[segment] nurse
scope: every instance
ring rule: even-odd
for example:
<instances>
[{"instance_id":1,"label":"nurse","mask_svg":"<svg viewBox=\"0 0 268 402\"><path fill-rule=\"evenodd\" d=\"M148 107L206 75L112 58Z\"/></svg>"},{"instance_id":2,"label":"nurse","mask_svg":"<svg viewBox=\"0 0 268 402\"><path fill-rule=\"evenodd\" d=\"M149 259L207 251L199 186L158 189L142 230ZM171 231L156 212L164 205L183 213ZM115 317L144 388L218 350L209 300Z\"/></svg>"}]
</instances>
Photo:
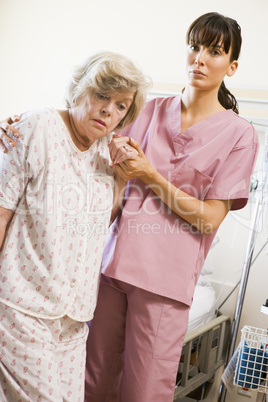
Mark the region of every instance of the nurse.
<instances>
[{"instance_id":1,"label":"nurse","mask_svg":"<svg viewBox=\"0 0 268 402\"><path fill-rule=\"evenodd\" d=\"M115 137L110 145L110 150L116 171L124 180L130 180L126 192L126 201L122 212L111 228L104 254L101 285L94 317L91 323L87 346L86 402L172 402L178 365L188 322L188 315L196 283L205 259L218 228L229 210L236 210L245 206L248 198L251 176L258 149L258 140L253 126L237 115L238 111L236 99L226 88L223 81L225 76L233 76L237 69L241 43L241 30L236 21L215 13L207 13L194 21L187 32L186 85L182 95L168 98L159 98L149 101L137 120L120 134L131 138L127 147L134 146L140 155L136 160L121 162L122 144L125 138Z\"/></svg>"}]
</instances>

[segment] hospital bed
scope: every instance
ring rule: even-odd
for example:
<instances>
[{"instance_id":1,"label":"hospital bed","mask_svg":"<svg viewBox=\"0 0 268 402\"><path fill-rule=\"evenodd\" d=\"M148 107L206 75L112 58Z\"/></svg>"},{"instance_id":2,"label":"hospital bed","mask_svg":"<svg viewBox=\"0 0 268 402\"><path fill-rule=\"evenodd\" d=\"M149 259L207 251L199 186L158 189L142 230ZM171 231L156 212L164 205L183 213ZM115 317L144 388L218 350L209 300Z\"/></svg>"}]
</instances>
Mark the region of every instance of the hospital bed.
<instances>
[{"instance_id":1,"label":"hospital bed","mask_svg":"<svg viewBox=\"0 0 268 402\"><path fill-rule=\"evenodd\" d=\"M173 401L177 401L186 396L195 400L201 400L206 397L213 384L216 372L220 367L224 365L231 336L231 325L230 318L219 314L215 315L215 307L216 299L215 292L210 283L206 278L206 276L201 274L196 287L192 305L190 311L188 328L183 347L177 375L176 384Z\"/></svg>"}]
</instances>

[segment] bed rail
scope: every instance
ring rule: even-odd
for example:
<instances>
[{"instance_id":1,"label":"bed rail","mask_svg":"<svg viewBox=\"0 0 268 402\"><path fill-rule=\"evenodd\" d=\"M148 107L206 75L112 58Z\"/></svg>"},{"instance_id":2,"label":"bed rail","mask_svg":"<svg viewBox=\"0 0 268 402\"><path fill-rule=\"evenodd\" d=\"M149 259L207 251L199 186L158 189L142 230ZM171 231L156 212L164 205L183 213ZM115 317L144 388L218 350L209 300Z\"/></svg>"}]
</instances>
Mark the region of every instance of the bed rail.
<instances>
[{"instance_id":1,"label":"bed rail","mask_svg":"<svg viewBox=\"0 0 268 402\"><path fill-rule=\"evenodd\" d=\"M185 396L191 397L191 393L195 392L194 398L198 399L196 393L198 393L197 389L200 388L200 392L204 392L204 384L212 381L216 371L220 367L225 363L226 356L231 334L231 327L230 318L224 315L220 315L211 321L196 329L186 335L182 351L181 359L178 371L177 380L177 384L175 388L173 401L177 401Z\"/></svg>"}]
</instances>

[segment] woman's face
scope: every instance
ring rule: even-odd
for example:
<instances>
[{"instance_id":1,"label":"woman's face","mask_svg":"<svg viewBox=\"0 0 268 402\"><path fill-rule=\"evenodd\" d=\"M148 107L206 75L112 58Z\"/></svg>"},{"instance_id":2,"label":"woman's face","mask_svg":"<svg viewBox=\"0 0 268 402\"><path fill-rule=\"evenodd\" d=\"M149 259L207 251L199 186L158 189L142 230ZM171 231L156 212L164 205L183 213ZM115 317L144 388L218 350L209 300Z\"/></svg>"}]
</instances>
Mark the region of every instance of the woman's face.
<instances>
[{"instance_id":1,"label":"woman's face","mask_svg":"<svg viewBox=\"0 0 268 402\"><path fill-rule=\"evenodd\" d=\"M187 82L192 86L199 89L208 90L214 89L218 90L225 76L225 75L232 76L235 72L238 65L237 61L230 62L231 47L228 54L226 54L222 45L206 47L202 45L189 44L187 49L186 62Z\"/></svg>"},{"instance_id":2,"label":"woman's face","mask_svg":"<svg viewBox=\"0 0 268 402\"><path fill-rule=\"evenodd\" d=\"M82 141L83 145L88 145L89 146L97 139L105 137L114 130L127 113L134 99L134 92L126 93L120 93L110 96L92 90L91 92L81 96L77 100L76 105L70 109L70 119L72 128L78 140Z\"/></svg>"}]
</instances>

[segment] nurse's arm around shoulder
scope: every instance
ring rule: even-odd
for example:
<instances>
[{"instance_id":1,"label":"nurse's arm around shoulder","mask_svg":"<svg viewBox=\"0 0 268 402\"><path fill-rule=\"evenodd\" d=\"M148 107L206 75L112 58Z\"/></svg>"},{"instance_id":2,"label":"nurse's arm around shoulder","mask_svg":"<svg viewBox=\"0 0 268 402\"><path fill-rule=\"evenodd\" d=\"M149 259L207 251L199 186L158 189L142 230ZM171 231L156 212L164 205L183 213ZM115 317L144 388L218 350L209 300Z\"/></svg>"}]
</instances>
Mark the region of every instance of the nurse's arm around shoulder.
<instances>
[{"instance_id":1,"label":"nurse's arm around shoulder","mask_svg":"<svg viewBox=\"0 0 268 402\"><path fill-rule=\"evenodd\" d=\"M214 199L202 201L186 193L175 186L161 175L150 163L137 142L131 139L130 145L136 148L139 154L139 158L132 160L128 160L120 164L115 166L117 173L125 180L138 178L146 183L154 192L172 211L199 230L203 234L210 234L218 228L232 206L233 200L218 200Z\"/></svg>"}]
</instances>

